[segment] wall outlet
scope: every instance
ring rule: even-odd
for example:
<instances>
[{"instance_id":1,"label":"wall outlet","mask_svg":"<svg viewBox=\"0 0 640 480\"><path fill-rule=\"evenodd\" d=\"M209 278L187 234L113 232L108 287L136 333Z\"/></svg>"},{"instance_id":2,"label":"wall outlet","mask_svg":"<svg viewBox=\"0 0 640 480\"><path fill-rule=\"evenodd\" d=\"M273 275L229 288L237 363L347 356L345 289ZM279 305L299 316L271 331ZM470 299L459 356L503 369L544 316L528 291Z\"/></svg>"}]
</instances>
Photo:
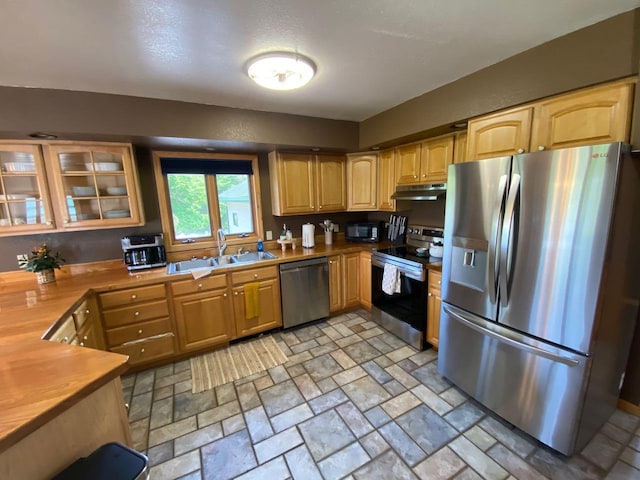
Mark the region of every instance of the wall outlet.
<instances>
[{"instance_id":1,"label":"wall outlet","mask_svg":"<svg viewBox=\"0 0 640 480\"><path fill-rule=\"evenodd\" d=\"M273 231L266 231L266 240L272 240L273 237L272 232Z\"/></svg>"},{"instance_id":2,"label":"wall outlet","mask_svg":"<svg viewBox=\"0 0 640 480\"><path fill-rule=\"evenodd\" d=\"M17 257L17 259L19 263L19 265L21 261L25 261L25 263L28 259L28 254L18 254Z\"/></svg>"}]
</instances>

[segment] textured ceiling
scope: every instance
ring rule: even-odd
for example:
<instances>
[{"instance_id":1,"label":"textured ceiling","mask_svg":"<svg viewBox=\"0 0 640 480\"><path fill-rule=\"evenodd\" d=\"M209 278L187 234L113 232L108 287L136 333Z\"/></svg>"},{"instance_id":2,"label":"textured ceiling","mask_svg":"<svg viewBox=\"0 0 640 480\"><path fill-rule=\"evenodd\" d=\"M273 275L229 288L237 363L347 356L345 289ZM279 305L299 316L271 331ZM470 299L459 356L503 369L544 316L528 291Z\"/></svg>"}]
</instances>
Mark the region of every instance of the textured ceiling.
<instances>
[{"instance_id":1,"label":"textured ceiling","mask_svg":"<svg viewBox=\"0 0 640 480\"><path fill-rule=\"evenodd\" d=\"M358 121L532 47L623 12L640 6L640 0L295 0L111 0L107 1L65 0L0 0L0 85L62 89L121 94ZM244 71L246 62L255 55L272 50L297 51L312 58L319 69L315 78L303 89L285 92L265 91L249 80Z\"/></svg>"}]
</instances>

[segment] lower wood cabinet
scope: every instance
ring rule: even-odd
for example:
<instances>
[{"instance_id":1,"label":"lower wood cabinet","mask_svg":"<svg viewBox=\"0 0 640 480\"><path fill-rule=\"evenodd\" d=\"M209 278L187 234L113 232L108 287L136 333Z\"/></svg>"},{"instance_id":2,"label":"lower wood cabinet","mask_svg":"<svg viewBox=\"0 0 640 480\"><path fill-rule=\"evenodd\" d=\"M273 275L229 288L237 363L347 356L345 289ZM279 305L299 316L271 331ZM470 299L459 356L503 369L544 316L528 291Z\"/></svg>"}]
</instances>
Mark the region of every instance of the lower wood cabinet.
<instances>
[{"instance_id":1,"label":"lower wood cabinet","mask_svg":"<svg viewBox=\"0 0 640 480\"><path fill-rule=\"evenodd\" d=\"M228 293L226 275L219 275L197 280L191 279L172 283L173 301L179 346L181 351L195 350L210 346L227 343L235 336L235 326L233 320L233 313L231 300Z\"/></svg>"},{"instance_id":2,"label":"lower wood cabinet","mask_svg":"<svg viewBox=\"0 0 640 480\"><path fill-rule=\"evenodd\" d=\"M427 342L431 344L434 348L438 349L439 337L440 311L441 303L441 285L442 273L431 270L430 269L428 279L427 315Z\"/></svg>"},{"instance_id":3,"label":"lower wood cabinet","mask_svg":"<svg viewBox=\"0 0 640 480\"><path fill-rule=\"evenodd\" d=\"M328 257L329 265L329 282L330 312L338 311L347 308L358 306L360 303L360 286L359 269L360 253L358 252L353 253L334 255Z\"/></svg>"},{"instance_id":4,"label":"lower wood cabinet","mask_svg":"<svg viewBox=\"0 0 640 480\"><path fill-rule=\"evenodd\" d=\"M281 300L278 268L274 266L230 273L233 296L233 307L237 337L241 337L251 335L282 326ZM246 295L251 293L257 287L257 304L255 310L256 315L249 316L246 308L247 300Z\"/></svg>"},{"instance_id":5,"label":"lower wood cabinet","mask_svg":"<svg viewBox=\"0 0 640 480\"><path fill-rule=\"evenodd\" d=\"M359 289L360 295L359 293L360 304L366 309L370 310L372 306L371 283L371 252L365 251L359 253L359 283L360 281Z\"/></svg>"}]
</instances>

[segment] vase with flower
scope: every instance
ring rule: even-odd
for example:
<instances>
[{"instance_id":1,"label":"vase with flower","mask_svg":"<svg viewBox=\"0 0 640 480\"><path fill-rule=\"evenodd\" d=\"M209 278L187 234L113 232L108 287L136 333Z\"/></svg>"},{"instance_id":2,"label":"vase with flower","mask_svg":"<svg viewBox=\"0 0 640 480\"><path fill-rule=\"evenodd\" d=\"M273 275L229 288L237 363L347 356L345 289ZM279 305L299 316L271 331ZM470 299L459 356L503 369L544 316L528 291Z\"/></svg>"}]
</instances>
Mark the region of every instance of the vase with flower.
<instances>
[{"instance_id":1,"label":"vase with flower","mask_svg":"<svg viewBox=\"0 0 640 480\"><path fill-rule=\"evenodd\" d=\"M60 252L53 253L49 248L46 243L44 243L33 250L27 258L19 261L19 266L27 271L36 273L38 283L43 284L55 282L55 273L54 269L60 269L65 260L61 256Z\"/></svg>"}]
</instances>

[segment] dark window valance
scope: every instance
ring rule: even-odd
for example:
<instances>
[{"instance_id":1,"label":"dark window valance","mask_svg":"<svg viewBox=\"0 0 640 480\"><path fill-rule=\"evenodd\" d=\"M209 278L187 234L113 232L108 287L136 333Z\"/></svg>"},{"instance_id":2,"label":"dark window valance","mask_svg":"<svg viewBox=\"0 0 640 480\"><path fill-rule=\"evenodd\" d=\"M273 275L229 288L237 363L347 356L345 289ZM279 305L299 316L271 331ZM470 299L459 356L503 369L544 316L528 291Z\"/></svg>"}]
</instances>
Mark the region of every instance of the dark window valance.
<instances>
[{"instance_id":1,"label":"dark window valance","mask_svg":"<svg viewBox=\"0 0 640 480\"><path fill-rule=\"evenodd\" d=\"M178 158L160 158L162 175L171 174L246 174L250 175L253 173L251 160L226 160L204 159Z\"/></svg>"}]
</instances>

